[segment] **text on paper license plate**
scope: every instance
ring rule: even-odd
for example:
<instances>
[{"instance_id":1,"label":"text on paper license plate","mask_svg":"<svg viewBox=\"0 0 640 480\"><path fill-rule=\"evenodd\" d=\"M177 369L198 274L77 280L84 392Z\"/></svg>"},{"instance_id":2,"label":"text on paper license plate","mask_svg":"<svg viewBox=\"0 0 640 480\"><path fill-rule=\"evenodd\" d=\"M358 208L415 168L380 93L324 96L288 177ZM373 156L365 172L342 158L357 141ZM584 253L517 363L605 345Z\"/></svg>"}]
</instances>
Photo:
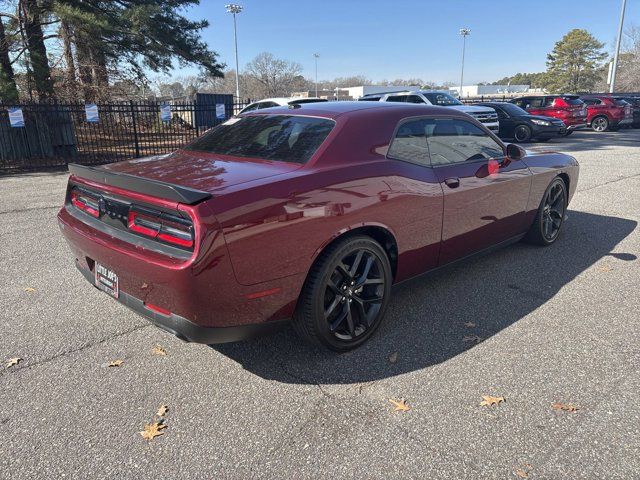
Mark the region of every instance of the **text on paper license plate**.
<instances>
[{"instance_id":1,"label":"text on paper license plate","mask_svg":"<svg viewBox=\"0 0 640 480\"><path fill-rule=\"evenodd\" d=\"M96 262L95 267L95 284L99 289L116 298L119 298L119 291L118 276L111 270Z\"/></svg>"}]
</instances>

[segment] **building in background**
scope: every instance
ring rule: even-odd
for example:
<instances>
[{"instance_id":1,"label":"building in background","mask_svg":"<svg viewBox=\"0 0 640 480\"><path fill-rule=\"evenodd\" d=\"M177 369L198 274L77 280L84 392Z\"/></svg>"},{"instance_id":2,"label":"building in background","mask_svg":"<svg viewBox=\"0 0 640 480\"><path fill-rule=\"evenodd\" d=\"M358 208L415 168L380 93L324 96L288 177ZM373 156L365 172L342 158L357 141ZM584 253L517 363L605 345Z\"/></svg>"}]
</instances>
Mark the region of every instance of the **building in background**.
<instances>
[{"instance_id":1,"label":"building in background","mask_svg":"<svg viewBox=\"0 0 640 480\"><path fill-rule=\"evenodd\" d=\"M364 86L340 87L330 90L318 90L318 97L330 100L356 100L365 95L386 92L396 92L420 89L420 86L407 86L375 85L362 85ZM301 92L294 92L290 95L293 97L301 97L306 98L315 96L315 91L305 91ZM336 99L336 92L338 96Z\"/></svg>"},{"instance_id":2,"label":"building in background","mask_svg":"<svg viewBox=\"0 0 640 480\"><path fill-rule=\"evenodd\" d=\"M456 86L449 87L449 91L455 96L459 96L463 98L485 96L517 96L526 93L532 92L535 90L530 89L530 85L469 85L462 87L462 93L460 96L460 87Z\"/></svg>"}]
</instances>

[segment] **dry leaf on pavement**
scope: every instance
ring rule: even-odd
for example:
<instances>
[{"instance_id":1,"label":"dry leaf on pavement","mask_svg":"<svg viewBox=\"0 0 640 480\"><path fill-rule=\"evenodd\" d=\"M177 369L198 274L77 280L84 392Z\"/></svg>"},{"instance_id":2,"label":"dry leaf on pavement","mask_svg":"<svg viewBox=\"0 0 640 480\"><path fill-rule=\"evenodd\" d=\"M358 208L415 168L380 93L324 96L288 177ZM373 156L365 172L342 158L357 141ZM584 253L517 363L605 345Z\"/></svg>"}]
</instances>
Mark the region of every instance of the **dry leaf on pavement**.
<instances>
[{"instance_id":1,"label":"dry leaf on pavement","mask_svg":"<svg viewBox=\"0 0 640 480\"><path fill-rule=\"evenodd\" d=\"M598 267L598 269L599 271L604 272L608 272L613 270L613 268L607 265L602 265L604 266Z\"/></svg>"},{"instance_id":2,"label":"dry leaf on pavement","mask_svg":"<svg viewBox=\"0 0 640 480\"><path fill-rule=\"evenodd\" d=\"M463 342L481 343L481 342L485 339L481 337L476 335L469 335L471 336L467 336L463 337Z\"/></svg>"},{"instance_id":3,"label":"dry leaf on pavement","mask_svg":"<svg viewBox=\"0 0 640 480\"><path fill-rule=\"evenodd\" d=\"M394 411L400 411L405 412L410 410L411 408L406 402L404 398L402 398L399 400L389 399L389 402L395 406Z\"/></svg>"},{"instance_id":4,"label":"dry leaf on pavement","mask_svg":"<svg viewBox=\"0 0 640 480\"><path fill-rule=\"evenodd\" d=\"M145 424L143 431L139 432L145 440L151 440L156 437L165 434L161 430L165 429L168 425L159 422L155 422L150 424Z\"/></svg>"},{"instance_id":5,"label":"dry leaf on pavement","mask_svg":"<svg viewBox=\"0 0 640 480\"><path fill-rule=\"evenodd\" d=\"M565 411L572 413L578 411L579 409L580 408L572 404L568 404L557 402L552 404L552 408L556 410L560 410Z\"/></svg>"},{"instance_id":6,"label":"dry leaf on pavement","mask_svg":"<svg viewBox=\"0 0 640 480\"><path fill-rule=\"evenodd\" d=\"M152 350L152 352L155 356L156 355L162 356L167 355L167 350L162 347L158 345L156 345Z\"/></svg>"},{"instance_id":7,"label":"dry leaf on pavement","mask_svg":"<svg viewBox=\"0 0 640 480\"><path fill-rule=\"evenodd\" d=\"M6 368L10 368L14 366L19 364L23 359L19 357L15 357L10 359L6 365Z\"/></svg>"},{"instance_id":8,"label":"dry leaf on pavement","mask_svg":"<svg viewBox=\"0 0 640 480\"><path fill-rule=\"evenodd\" d=\"M36 291L36 289L32 287L25 287L23 290L28 293L32 293Z\"/></svg>"},{"instance_id":9,"label":"dry leaf on pavement","mask_svg":"<svg viewBox=\"0 0 640 480\"><path fill-rule=\"evenodd\" d=\"M398 354L399 353L395 352L391 354L388 359L390 363L394 364L395 363L396 363L398 358Z\"/></svg>"},{"instance_id":10,"label":"dry leaf on pavement","mask_svg":"<svg viewBox=\"0 0 640 480\"><path fill-rule=\"evenodd\" d=\"M518 477L523 478L528 478L529 475L527 471L520 469L519 469L515 472Z\"/></svg>"},{"instance_id":11,"label":"dry leaf on pavement","mask_svg":"<svg viewBox=\"0 0 640 480\"><path fill-rule=\"evenodd\" d=\"M166 405L161 405L158 410L157 412L157 416L162 417L164 417L168 411L169 409L170 408Z\"/></svg>"},{"instance_id":12,"label":"dry leaf on pavement","mask_svg":"<svg viewBox=\"0 0 640 480\"><path fill-rule=\"evenodd\" d=\"M123 360L119 359L118 360L112 361L107 364L107 367L117 367L121 366L124 362Z\"/></svg>"},{"instance_id":13,"label":"dry leaf on pavement","mask_svg":"<svg viewBox=\"0 0 640 480\"><path fill-rule=\"evenodd\" d=\"M498 405L503 402L505 402L505 401L504 397L486 396L482 396L483 400L480 404L482 406L489 406Z\"/></svg>"}]
</instances>

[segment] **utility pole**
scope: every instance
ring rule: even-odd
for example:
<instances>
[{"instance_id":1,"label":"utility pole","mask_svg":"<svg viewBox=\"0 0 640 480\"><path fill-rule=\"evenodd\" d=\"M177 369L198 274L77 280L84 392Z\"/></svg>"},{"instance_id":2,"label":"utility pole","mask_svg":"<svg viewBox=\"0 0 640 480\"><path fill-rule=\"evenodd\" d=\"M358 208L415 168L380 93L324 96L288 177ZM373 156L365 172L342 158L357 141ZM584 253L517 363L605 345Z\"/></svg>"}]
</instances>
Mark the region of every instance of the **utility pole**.
<instances>
[{"instance_id":1,"label":"utility pole","mask_svg":"<svg viewBox=\"0 0 640 480\"><path fill-rule=\"evenodd\" d=\"M238 51L237 34L236 15L242 12L243 8L241 5L233 4L227 4L225 7L228 13L231 13L233 16L234 32L235 52L236 74L236 97L238 102L240 102L239 77L240 73L239 72Z\"/></svg>"},{"instance_id":2,"label":"utility pole","mask_svg":"<svg viewBox=\"0 0 640 480\"><path fill-rule=\"evenodd\" d=\"M462 61L461 74L460 86L459 97L460 99L462 96L463 83L464 75L464 67L465 55L466 41L466 37L471 34L471 30L467 28L461 28L459 32L463 39Z\"/></svg>"},{"instance_id":3,"label":"utility pole","mask_svg":"<svg viewBox=\"0 0 640 480\"><path fill-rule=\"evenodd\" d=\"M622 37L623 31L624 16L626 7L626 0L622 0L622 7L620 17L617 40L616 44L616 48L613 61L611 78L610 89L610 93L614 93L615 88L616 74Z\"/></svg>"},{"instance_id":4,"label":"utility pole","mask_svg":"<svg viewBox=\"0 0 640 480\"><path fill-rule=\"evenodd\" d=\"M315 97L318 97L318 58L320 57L320 53L314 53L315 63Z\"/></svg>"}]
</instances>

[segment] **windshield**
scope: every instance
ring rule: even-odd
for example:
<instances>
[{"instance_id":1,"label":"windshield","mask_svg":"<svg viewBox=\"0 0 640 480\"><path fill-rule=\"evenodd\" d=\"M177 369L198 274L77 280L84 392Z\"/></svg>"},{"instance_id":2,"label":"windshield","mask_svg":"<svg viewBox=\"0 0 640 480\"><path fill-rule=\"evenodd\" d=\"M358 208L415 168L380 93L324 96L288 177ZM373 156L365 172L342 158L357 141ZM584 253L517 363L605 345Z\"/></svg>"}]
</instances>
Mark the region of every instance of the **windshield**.
<instances>
[{"instance_id":1,"label":"windshield","mask_svg":"<svg viewBox=\"0 0 640 480\"><path fill-rule=\"evenodd\" d=\"M335 124L332 120L321 118L281 115L253 115L242 117L235 117L211 130L184 148L189 151L196 151L240 157L271 160L303 164L309 160L330 132Z\"/></svg>"},{"instance_id":2,"label":"windshield","mask_svg":"<svg viewBox=\"0 0 640 480\"><path fill-rule=\"evenodd\" d=\"M516 116L531 115L527 111L521 108L516 105L508 103L504 103L506 104L500 104L496 105L496 108L500 108L508 114L508 115L512 116Z\"/></svg>"},{"instance_id":3,"label":"windshield","mask_svg":"<svg viewBox=\"0 0 640 480\"><path fill-rule=\"evenodd\" d=\"M560 98L567 104L569 105L578 106L583 104L584 102L577 97L565 96L561 96Z\"/></svg>"},{"instance_id":4,"label":"windshield","mask_svg":"<svg viewBox=\"0 0 640 480\"><path fill-rule=\"evenodd\" d=\"M463 104L458 100L449 94L445 93L425 93L421 93L434 105L444 106L461 105Z\"/></svg>"}]
</instances>

